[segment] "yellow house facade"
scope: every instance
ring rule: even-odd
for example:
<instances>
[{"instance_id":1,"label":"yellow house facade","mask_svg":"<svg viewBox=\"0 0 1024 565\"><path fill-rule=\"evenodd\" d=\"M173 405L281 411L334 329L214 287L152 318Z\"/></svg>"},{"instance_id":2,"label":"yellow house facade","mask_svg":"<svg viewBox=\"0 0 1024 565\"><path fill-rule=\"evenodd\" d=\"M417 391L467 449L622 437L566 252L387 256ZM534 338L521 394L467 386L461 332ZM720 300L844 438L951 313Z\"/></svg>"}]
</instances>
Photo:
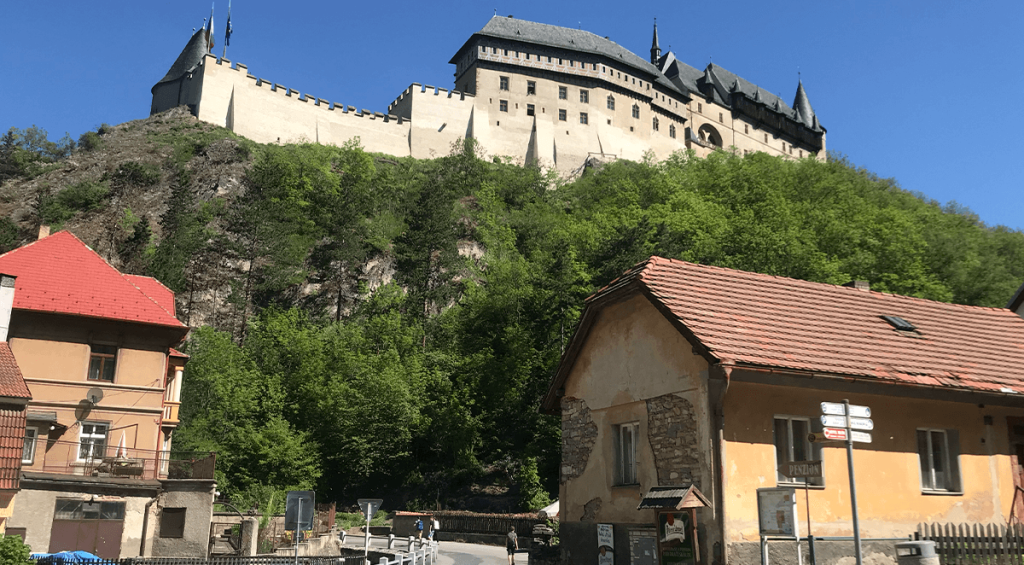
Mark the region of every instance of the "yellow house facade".
<instances>
[{"instance_id":1,"label":"yellow house facade","mask_svg":"<svg viewBox=\"0 0 1024 565\"><path fill-rule=\"evenodd\" d=\"M642 540L656 535L653 513L636 509L652 487L694 486L706 495L712 506L696 511L699 563L761 563L758 488L795 488L799 536L807 536L807 508L815 537L852 537L852 506L845 444L809 442L808 434L821 431L821 402L843 402L871 407L871 443L856 443L853 452L861 536L870 539L912 536L920 523L1007 523L1022 478L1017 454L1024 451L1024 356L1017 345L1024 336L1024 321L1008 309L977 308L652 258L592 296L542 407L545 412L562 415L563 443L560 495L563 556L567 563L592 563L597 557L597 524L613 526L615 563L635 565ZM786 461L822 460L822 478L809 480L787 478L777 470ZM838 563L853 556L851 542L816 543L817 563ZM895 563L893 541L864 542L865 558ZM770 542L771 563L797 563L794 542ZM914 325L914 330L896 328L881 316L897 317Z\"/></svg>"}]
</instances>

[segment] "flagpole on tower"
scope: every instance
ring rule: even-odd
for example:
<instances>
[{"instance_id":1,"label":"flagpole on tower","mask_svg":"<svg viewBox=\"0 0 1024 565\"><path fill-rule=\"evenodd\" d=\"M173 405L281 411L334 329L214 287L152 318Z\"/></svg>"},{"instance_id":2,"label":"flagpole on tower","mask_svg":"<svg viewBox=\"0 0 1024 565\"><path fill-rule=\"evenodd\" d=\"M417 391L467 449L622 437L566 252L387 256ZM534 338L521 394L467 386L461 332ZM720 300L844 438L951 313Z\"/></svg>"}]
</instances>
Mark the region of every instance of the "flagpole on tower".
<instances>
[{"instance_id":1,"label":"flagpole on tower","mask_svg":"<svg viewBox=\"0 0 1024 565\"><path fill-rule=\"evenodd\" d=\"M226 49L229 44L230 36L232 32L231 25L231 4L230 0L229 0L228 13L226 26L225 31L225 36L223 50L222 55L222 59L226 58Z\"/></svg>"},{"instance_id":2,"label":"flagpole on tower","mask_svg":"<svg viewBox=\"0 0 1024 565\"><path fill-rule=\"evenodd\" d=\"M206 32L208 44L208 52L212 53L212 50L215 44L214 37L215 30L214 29L214 8L215 4L211 4L211 14L209 19L207 23L207 27Z\"/></svg>"}]
</instances>

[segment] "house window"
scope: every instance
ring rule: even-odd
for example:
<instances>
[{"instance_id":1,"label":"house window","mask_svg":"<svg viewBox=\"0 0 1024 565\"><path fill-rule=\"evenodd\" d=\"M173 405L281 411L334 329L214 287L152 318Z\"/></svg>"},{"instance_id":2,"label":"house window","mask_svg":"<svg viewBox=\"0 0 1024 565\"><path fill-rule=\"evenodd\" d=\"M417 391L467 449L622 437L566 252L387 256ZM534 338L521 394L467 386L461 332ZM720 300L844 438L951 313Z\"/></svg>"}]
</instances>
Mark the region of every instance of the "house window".
<instances>
[{"instance_id":1,"label":"house window","mask_svg":"<svg viewBox=\"0 0 1024 565\"><path fill-rule=\"evenodd\" d=\"M776 451L776 468L787 462L795 461L821 460L821 444L811 444L808 440L808 435L812 432L810 419L804 418L779 416L774 419L774 443ZM777 471L777 484L806 483L818 486L824 486L823 478L788 478Z\"/></svg>"},{"instance_id":2,"label":"house window","mask_svg":"<svg viewBox=\"0 0 1024 565\"><path fill-rule=\"evenodd\" d=\"M527 115L530 116L534 116L535 114L535 106L532 104L527 104Z\"/></svg>"},{"instance_id":3,"label":"house window","mask_svg":"<svg viewBox=\"0 0 1024 565\"><path fill-rule=\"evenodd\" d=\"M26 433L24 441L23 450L22 463L30 465L34 462L34 454L37 434L38 432L37 428L26 428Z\"/></svg>"},{"instance_id":4,"label":"house window","mask_svg":"<svg viewBox=\"0 0 1024 565\"><path fill-rule=\"evenodd\" d=\"M106 447L108 428L108 424L83 422L82 421L79 434L80 440L80 445L78 459L82 461L93 459L100 459L104 456Z\"/></svg>"},{"instance_id":5,"label":"house window","mask_svg":"<svg viewBox=\"0 0 1024 565\"><path fill-rule=\"evenodd\" d=\"M638 119L640 118L640 109L638 105L634 104L632 108L632 117Z\"/></svg>"},{"instance_id":6,"label":"house window","mask_svg":"<svg viewBox=\"0 0 1024 565\"><path fill-rule=\"evenodd\" d=\"M962 492L958 462L959 452L958 430L929 429L917 429L917 435L922 491Z\"/></svg>"},{"instance_id":7,"label":"house window","mask_svg":"<svg viewBox=\"0 0 1024 565\"><path fill-rule=\"evenodd\" d=\"M568 99L567 98L567 87L563 86L559 86L559 91L558 98L562 100Z\"/></svg>"},{"instance_id":8,"label":"house window","mask_svg":"<svg viewBox=\"0 0 1024 565\"><path fill-rule=\"evenodd\" d=\"M674 139L675 137L676 139L676 129L674 125L675 124L670 124L670 130L669 128L670 137Z\"/></svg>"},{"instance_id":9,"label":"house window","mask_svg":"<svg viewBox=\"0 0 1024 565\"><path fill-rule=\"evenodd\" d=\"M186 514L187 509L183 507L177 508L168 508L166 507L162 509L160 517L160 527L159 536L162 538L183 538L184 534Z\"/></svg>"},{"instance_id":10,"label":"house window","mask_svg":"<svg viewBox=\"0 0 1024 565\"><path fill-rule=\"evenodd\" d=\"M558 117L559 121L567 121L567 111L564 109L559 109Z\"/></svg>"},{"instance_id":11,"label":"house window","mask_svg":"<svg viewBox=\"0 0 1024 565\"><path fill-rule=\"evenodd\" d=\"M580 123L586 126L589 122L588 121L588 114L586 113L580 113Z\"/></svg>"},{"instance_id":12,"label":"house window","mask_svg":"<svg viewBox=\"0 0 1024 565\"><path fill-rule=\"evenodd\" d=\"M536 93L536 82L534 81L528 81L527 86L527 95L535 95Z\"/></svg>"},{"instance_id":13,"label":"house window","mask_svg":"<svg viewBox=\"0 0 1024 565\"><path fill-rule=\"evenodd\" d=\"M587 90L582 90L581 88L580 93L580 102L583 103L589 103L589 91Z\"/></svg>"},{"instance_id":14,"label":"house window","mask_svg":"<svg viewBox=\"0 0 1024 565\"><path fill-rule=\"evenodd\" d=\"M509 78L503 76L499 78L500 86L499 85L500 90L504 91L508 91L509 89Z\"/></svg>"},{"instance_id":15,"label":"house window","mask_svg":"<svg viewBox=\"0 0 1024 565\"><path fill-rule=\"evenodd\" d=\"M90 380L113 382L114 378L116 362L117 348L113 346L99 345L91 345L91 351L88 378Z\"/></svg>"},{"instance_id":16,"label":"house window","mask_svg":"<svg viewBox=\"0 0 1024 565\"><path fill-rule=\"evenodd\" d=\"M607 109L612 110L616 109L615 108L615 100L613 96L609 95L607 98Z\"/></svg>"},{"instance_id":17,"label":"house window","mask_svg":"<svg viewBox=\"0 0 1024 565\"><path fill-rule=\"evenodd\" d=\"M658 131L659 129L659 121L657 117L653 117L652 125L653 131Z\"/></svg>"},{"instance_id":18,"label":"house window","mask_svg":"<svg viewBox=\"0 0 1024 565\"><path fill-rule=\"evenodd\" d=\"M507 100L499 100L499 111L502 112L508 112L508 104Z\"/></svg>"},{"instance_id":19,"label":"house window","mask_svg":"<svg viewBox=\"0 0 1024 565\"><path fill-rule=\"evenodd\" d=\"M638 484L636 458L636 446L639 433L639 422L619 425L614 427L615 437L615 485L631 485Z\"/></svg>"}]
</instances>

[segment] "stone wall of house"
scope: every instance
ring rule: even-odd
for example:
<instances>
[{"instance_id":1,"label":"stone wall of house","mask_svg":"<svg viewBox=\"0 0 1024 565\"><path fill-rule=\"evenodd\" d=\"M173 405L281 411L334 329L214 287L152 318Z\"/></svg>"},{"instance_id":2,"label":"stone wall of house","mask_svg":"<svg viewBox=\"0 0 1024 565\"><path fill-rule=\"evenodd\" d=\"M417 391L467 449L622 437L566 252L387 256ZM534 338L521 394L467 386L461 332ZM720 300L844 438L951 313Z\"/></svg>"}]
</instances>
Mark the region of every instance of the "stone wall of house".
<instances>
[{"instance_id":1,"label":"stone wall of house","mask_svg":"<svg viewBox=\"0 0 1024 565\"><path fill-rule=\"evenodd\" d=\"M667 394L647 400L648 422L648 437L655 459L659 485L673 485L693 483L700 487L699 450L696 417L692 403L688 400L674 394Z\"/></svg>"},{"instance_id":2,"label":"stone wall of house","mask_svg":"<svg viewBox=\"0 0 1024 565\"><path fill-rule=\"evenodd\" d=\"M598 429L591 416L590 410L585 401L581 399L567 397L562 399L562 461L560 482L564 483L568 480L578 477L582 474L586 467L588 459L597 439Z\"/></svg>"}]
</instances>

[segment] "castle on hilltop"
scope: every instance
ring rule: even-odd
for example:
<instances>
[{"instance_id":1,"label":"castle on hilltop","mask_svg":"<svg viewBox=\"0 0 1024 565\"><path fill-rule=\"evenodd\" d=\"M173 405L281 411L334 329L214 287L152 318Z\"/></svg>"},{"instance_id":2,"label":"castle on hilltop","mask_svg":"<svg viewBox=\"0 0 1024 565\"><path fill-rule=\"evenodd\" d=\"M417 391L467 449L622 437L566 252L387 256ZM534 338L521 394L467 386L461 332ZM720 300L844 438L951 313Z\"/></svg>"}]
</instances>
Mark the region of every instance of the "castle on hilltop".
<instances>
[{"instance_id":1,"label":"castle on hilltop","mask_svg":"<svg viewBox=\"0 0 1024 565\"><path fill-rule=\"evenodd\" d=\"M250 74L246 65L211 55L208 35L203 29L195 33L163 79L153 87L151 115L185 104L198 119L230 129L241 136L263 143L307 141L339 145L357 136L365 150L399 156L426 158L447 154L454 140L473 137L487 155L506 156L571 174L592 158L640 160L648 150L660 160L679 150L692 149L701 157L720 147L746 153L759 151L788 158L825 157L825 131L799 82L792 108L775 95L712 63L701 71L678 60L672 52L661 54L656 23L649 62L605 37L593 33L496 15L479 31L473 34L449 61L456 67L454 90L413 83L390 104L385 114L318 98Z\"/></svg>"}]
</instances>

